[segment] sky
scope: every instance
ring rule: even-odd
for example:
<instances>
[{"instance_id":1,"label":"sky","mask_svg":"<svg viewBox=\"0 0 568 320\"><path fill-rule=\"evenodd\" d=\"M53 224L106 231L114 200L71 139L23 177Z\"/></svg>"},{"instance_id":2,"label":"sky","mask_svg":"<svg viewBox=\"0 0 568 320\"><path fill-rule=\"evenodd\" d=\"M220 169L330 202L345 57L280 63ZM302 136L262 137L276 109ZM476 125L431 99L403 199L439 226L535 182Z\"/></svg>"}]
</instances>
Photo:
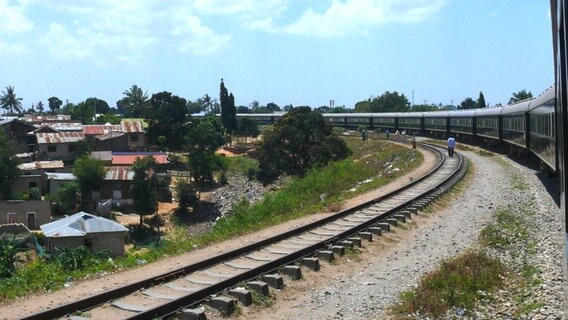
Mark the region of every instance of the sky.
<instances>
[{"instance_id":1,"label":"sky","mask_svg":"<svg viewBox=\"0 0 568 320\"><path fill-rule=\"evenodd\" d=\"M136 84L150 95L164 91L194 101L206 94L218 99L220 79L235 97L236 105L247 105L256 100L262 105L272 102L282 107L286 105L318 107L331 104L352 108L359 101L378 96L387 91L403 93L413 103L458 104L469 96L476 101L482 91L488 104L507 103L512 94L524 89L537 95L554 83L554 72L549 1L523 0L138 0L0 0L0 92L12 85L25 110L41 100L46 106L48 97L56 96L64 102L80 103L90 97L106 100L112 108L124 96L124 92Z\"/></svg>"}]
</instances>

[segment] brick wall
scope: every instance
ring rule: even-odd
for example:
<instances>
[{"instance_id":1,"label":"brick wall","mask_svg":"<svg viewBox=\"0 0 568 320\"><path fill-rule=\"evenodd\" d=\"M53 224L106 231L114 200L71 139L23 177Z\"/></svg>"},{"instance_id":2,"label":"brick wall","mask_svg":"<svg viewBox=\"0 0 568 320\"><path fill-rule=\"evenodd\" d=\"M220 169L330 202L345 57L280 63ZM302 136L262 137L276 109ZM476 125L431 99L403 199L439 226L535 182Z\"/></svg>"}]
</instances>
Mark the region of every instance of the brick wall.
<instances>
[{"instance_id":1,"label":"brick wall","mask_svg":"<svg viewBox=\"0 0 568 320\"><path fill-rule=\"evenodd\" d=\"M0 201L0 224L8 224L8 213L16 213L14 223L21 223L27 226L31 230L35 230L39 229L39 226L49 222L51 217L51 209L49 201L33 200L26 201L20 200L13 200L11 201ZM28 220L27 213L35 213L35 225L33 226L28 225Z\"/></svg>"}]
</instances>

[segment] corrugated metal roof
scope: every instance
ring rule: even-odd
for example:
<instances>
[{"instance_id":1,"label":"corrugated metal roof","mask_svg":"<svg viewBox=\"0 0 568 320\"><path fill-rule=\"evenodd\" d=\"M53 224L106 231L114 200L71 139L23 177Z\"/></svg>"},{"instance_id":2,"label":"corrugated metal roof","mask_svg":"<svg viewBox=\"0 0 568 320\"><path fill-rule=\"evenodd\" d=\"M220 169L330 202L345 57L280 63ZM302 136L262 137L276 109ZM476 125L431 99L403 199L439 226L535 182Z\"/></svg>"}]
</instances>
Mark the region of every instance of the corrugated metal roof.
<instances>
[{"instance_id":1,"label":"corrugated metal roof","mask_svg":"<svg viewBox=\"0 0 568 320\"><path fill-rule=\"evenodd\" d=\"M28 163L23 163L18 166L20 169L25 171L34 170L39 169L37 170L46 169L59 169L64 168L64 164L63 161L59 160L56 160L52 161L39 161Z\"/></svg>"},{"instance_id":2,"label":"corrugated metal roof","mask_svg":"<svg viewBox=\"0 0 568 320\"><path fill-rule=\"evenodd\" d=\"M105 170L106 168L105 180L122 181L126 181L133 180L134 175L134 171L132 171L130 167L124 166L112 166L110 167L106 167Z\"/></svg>"},{"instance_id":3,"label":"corrugated metal roof","mask_svg":"<svg viewBox=\"0 0 568 320\"><path fill-rule=\"evenodd\" d=\"M105 161L112 161L112 151L94 151L90 153L93 158Z\"/></svg>"},{"instance_id":4,"label":"corrugated metal roof","mask_svg":"<svg viewBox=\"0 0 568 320\"><path fill-rule=\"evenodd\" d=\"M128 232L127 228L116 222L100 217L84 212L80 212L65 218L49 223L40 226L41 229L47 237L76 237L85 235L89 233L112 232Z\"/></svg>"},{"instance_id":5,"label":"corrugated metal roof","mask_svg":"<svg viewBox=\"0 0 568 320\"><path fill-rule=\"evenodd\" d=\"M51 122L47 123L43 123L41 124L42 126L47 125L59 131L82 131L83 129L83 124L79 122Z\"/></svg>"},{"instance_id":6,"label":"corrugated metal roof","mask_svg":"<svg viewBox=\"0 0 568 320\"><path fill-rule=\"evenodd\" d=\"M137 159L142 158L149 155L150 154L113 154L112 163L114 165L132 165ZM167 155L163 154L151 154L154 158L156 164L168 164Z\"/></svg>"},{"instance_id":7,"label":"corrugated metal roof","mask_svg":"<svg viewBox=\"0 0 568 320\"><path fill-rule=\"evenodd\" d=\"M102 141L113 139L121 137L125 135L125 133L119 132L111 132L113 133L109 133L98 135L95 138Z\"/></svg>"},{"instance_id":8,"label":"corrugated metal roof","mask_svg":"<svg viewBox=\"0 0 568 320\"><path fill-rule=\"evenodd\" d=\"M144 132L144 130L143 125L141 121L121 121L121 131L127 133L140 133Z\"/></svg>"},{"instance_id":9,"label":"corrugated metal roof","mask_svg":"<svg viewBox=\"0 0 568 320\"><path fill-rule=\"evenodd\" d=\"M119 125L84 125L83 128L83 133L86 135L93 135L95 136L104 134L112 132L120 132L121 130L121 126Z\"/></svg>"},{"instance_id":10,"label":"corrugated metal roof","mask_svg":"<svg viewBox=\"0 0 568 320\"><path fill-rule=\"evenodd\" d=\"M25 115L24 118L25 121L35 123L49 122L66 121L70 121L72 116L68 115Z\"/></svg>"},{"instance_id":11,"label":"corrugated metal roof","mask_svg":"<svg viewBox=\"0 0 568 320\"><path fill-rule=\"evenodd\" d=\"M55 173L47 172L46 175L48 180L55 180L72 181L77 180L76 176L73 175L75 174L69 173Z\"/></svg>"},{"instance_id":12,"label":"corrugated metal roof","mask_svg":"<svg viewBox=\"0 0 568 320\"><path fill-rule=\"evenodd\" d=\"M45 133L39 132L41 133L36 133L37 143L40 144L48 144L69 143L73 143L84 139L85 135L81 132L67 132L49 133Z\"/></svg>"}]
</instances>

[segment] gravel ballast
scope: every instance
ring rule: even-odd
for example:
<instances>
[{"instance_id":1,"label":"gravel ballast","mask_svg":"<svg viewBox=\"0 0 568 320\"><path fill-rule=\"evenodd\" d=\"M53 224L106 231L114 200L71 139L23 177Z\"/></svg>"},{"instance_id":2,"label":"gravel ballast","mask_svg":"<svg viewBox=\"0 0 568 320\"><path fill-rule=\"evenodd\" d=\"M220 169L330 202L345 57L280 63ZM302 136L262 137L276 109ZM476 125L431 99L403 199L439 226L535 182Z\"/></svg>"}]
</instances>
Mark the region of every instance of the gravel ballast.
<instances>
[{"instance_id":1,"label":"gravel ballast","mask_svg":"<svg viewBox=\"0 0 568 320\"><path fill-rule=\"evenodd\" d=\"M406 227L389 234L375 242L366 244L362 254L353 259L345 259L334 265L323 264L321 274L309 273L303 281L289 282L289 287L277 293L274 308L244 309L238 319L385 319L389 318L389 309L398 299L399 293L416 287L421 277L437 268L442 261L479 246L479 236L482 228L495 220L496 211L506 208L516 214L524 214L523 221L528 225L528 240L533 248L529 255L511 253L489 250L492 255L497 257L507 264L516 264L518 258L540 270L538 282L523 292L511 292L505 289L495 293L492 300L482 301L478 309L466 313L462 310L451 310L446 318L491 319L564 319L565 301L564 255L565 251L563 225L560 209L546 188L554 185L555 181L541 180L537 172L498 155L489 157L481 156L474 152L463 152L473 165L473 175L469 184L461 194L451 197L451 202L442 209L432 213L419 215ZM523 303L532 306L531 310L519 313ZM512 251L523 250L515 247L524 245L513 243ZM523 301L518 301L518 294L523 294ZM427 318L413 314L411 318ZM526 214L527 210L536 214Z\"/></svg>"}]
</instances>

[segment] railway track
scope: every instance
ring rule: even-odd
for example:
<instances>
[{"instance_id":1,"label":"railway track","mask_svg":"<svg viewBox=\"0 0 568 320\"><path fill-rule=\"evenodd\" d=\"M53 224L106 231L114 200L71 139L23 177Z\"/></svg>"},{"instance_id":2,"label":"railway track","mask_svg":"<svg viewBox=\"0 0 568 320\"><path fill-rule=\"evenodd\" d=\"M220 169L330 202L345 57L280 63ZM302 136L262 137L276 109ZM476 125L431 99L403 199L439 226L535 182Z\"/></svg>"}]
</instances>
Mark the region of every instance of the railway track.
<instances>
[{"instance_id":1,"label":"railway track","mask_svg":"<svg viewBox=\"0 0 568 320\"><path fill-rule=\"evenodd\" d=\"M160 276L150 278L110 291L28 316L21 319L53 319L88 310L89 319L107 319L111 313L113 319L149 319L165 317L173 315L183 308L203 302L211 296L248 281L261 278L277 287L281 285L281 279L276 275L277 269L297 272L297 267L288 267L295 262L300 261L312 268L319 268L318 261L312 258L319 255L329 259L334 253L339 254L347 247L360 245L362 238L371 240L373 234L378 234L408 219L422 207L426 205L444 192L462 177L466 169L465 160L458 154L453 158L446 157L444 149L438 146L424 144L423 147L435 153L438 158L437 164L429 173L397 190L376 199L299 228L272 237L227 253L191 264Z\"/></svg>"}]
</instances>

